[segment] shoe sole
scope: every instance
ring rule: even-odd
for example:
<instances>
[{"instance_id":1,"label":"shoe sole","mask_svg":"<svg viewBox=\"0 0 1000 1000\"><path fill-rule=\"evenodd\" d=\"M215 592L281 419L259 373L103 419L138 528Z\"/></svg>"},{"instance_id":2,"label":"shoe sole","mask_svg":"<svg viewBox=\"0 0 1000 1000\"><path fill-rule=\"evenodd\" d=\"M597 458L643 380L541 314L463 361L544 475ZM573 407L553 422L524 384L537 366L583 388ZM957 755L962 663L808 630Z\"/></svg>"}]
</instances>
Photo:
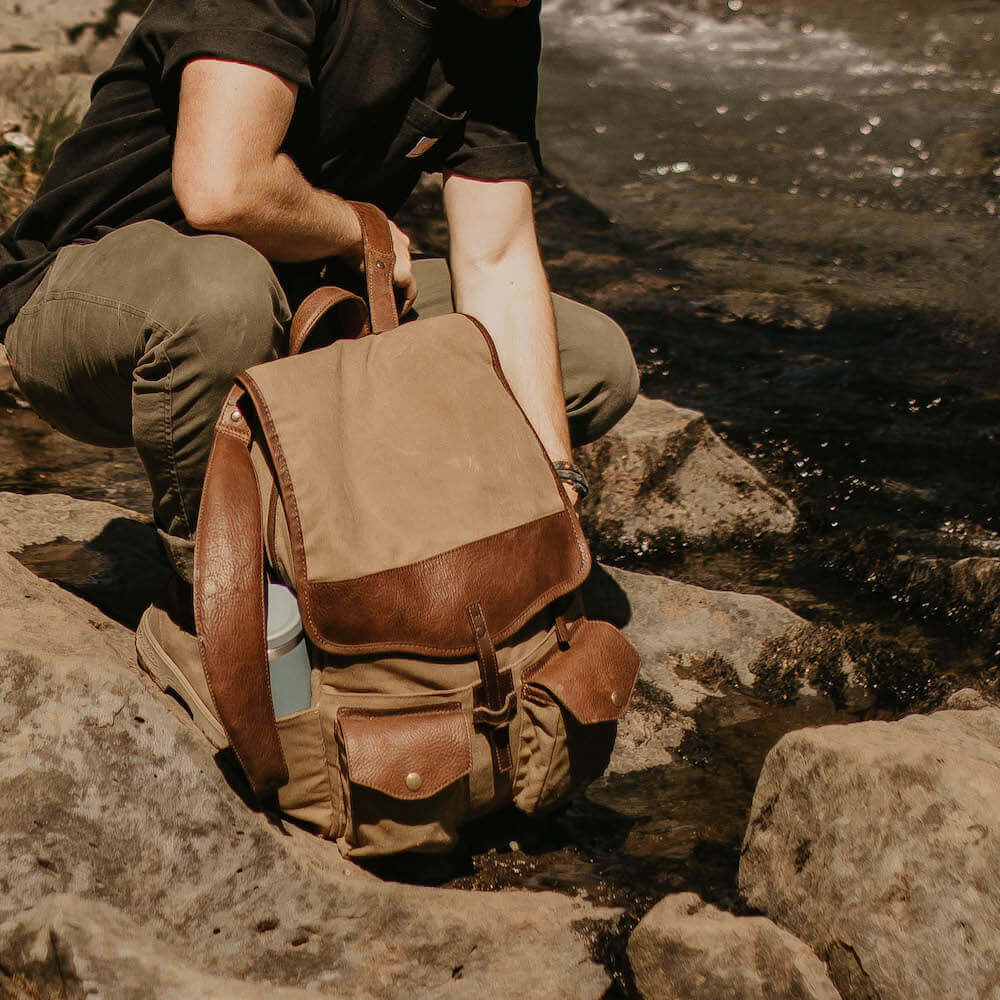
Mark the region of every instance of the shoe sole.
<instances>
[{"instance_id":1,"label":"shoe sole","mask_svg":"<svg viewBox=\"0 0 1000 1000\"><path fill-rule=\"evenodd\" d=\"M184 703L198 728L216 750L230 746L224 729L193 688L190 683L152 635L143 628L144 622L140 622L136 635L137 658L141 667L164 693L173 693Z\"/></svg>"}]
</instances>

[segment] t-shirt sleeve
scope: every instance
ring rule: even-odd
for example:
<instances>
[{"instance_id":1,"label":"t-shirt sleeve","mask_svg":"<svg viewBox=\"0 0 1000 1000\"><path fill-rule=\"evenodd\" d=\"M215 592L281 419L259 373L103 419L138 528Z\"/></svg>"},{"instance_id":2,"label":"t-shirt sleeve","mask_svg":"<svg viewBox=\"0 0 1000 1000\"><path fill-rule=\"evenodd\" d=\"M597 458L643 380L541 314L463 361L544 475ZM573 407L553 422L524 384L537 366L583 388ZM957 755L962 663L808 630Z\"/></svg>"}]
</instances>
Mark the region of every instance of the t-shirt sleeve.
<instances>
[{"instance_id":1,"label":"t-shirt sleeve","mask_svg":"<svg viewBox=\"0 0 1000 1000\"><path fill-rule=\"evenodd\" d=\"M172 4L177 14L163 57L161 82L170 90L176 90L183 67L188 61L198 58L215 58L242 62L269 70L302 87L311 87L309 51L315 39L316 15L314 4L305 0L193 0Z\"/></svg>"},{"instance_id":2,"label":"t-shirt sleeve","mask_svg":"<svg viewBox=\"0 0 1000 1000\"><path fill-rule=\"evenodd\" d=\"M533 0L532 4L499 21L481 19L464 11L453 44L448 47L445 70L460 100L468 109L462 141L445 156L445 170L484 180L522 179L537 175L541 169L541 159L535 126L541 38L539 20L540 0Z\"/></svg>"}]
</instances>

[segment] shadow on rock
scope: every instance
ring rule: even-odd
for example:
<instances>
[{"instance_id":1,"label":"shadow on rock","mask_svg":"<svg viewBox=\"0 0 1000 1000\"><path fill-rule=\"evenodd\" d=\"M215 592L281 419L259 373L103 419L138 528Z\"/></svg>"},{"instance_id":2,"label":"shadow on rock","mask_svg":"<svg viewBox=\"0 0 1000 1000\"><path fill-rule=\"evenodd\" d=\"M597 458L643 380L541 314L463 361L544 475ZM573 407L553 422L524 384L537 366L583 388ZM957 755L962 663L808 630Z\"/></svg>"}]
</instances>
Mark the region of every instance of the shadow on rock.
<instances>
[{"instance_id":1,"label":"shadow on rock","mask_svg":"<svg viewBox=\"0 0 1000 1000\"><path fill-rule=\"evenodd\" d=\"M122 517L109 521L94 539L79 542L61 536L49 542L29 546L15 555L19 562L37 575L58 585L94 605L111 618L134 631L143 612L164 589L172 572L162 556L153 525Z\"/></svg>"},{"instance_id":2,"label":"shadow on rock","mask_svg":"<svg viewBox=\"0 0 1000 1000\"><path fill-rule=\"evenodd\" d=\"M595 562L592 570L582 589L584 603L588 617L609 622L619 628L624 628L632 620L632 607L626 592L604 567Z\"/></svg>"}]
</instances>

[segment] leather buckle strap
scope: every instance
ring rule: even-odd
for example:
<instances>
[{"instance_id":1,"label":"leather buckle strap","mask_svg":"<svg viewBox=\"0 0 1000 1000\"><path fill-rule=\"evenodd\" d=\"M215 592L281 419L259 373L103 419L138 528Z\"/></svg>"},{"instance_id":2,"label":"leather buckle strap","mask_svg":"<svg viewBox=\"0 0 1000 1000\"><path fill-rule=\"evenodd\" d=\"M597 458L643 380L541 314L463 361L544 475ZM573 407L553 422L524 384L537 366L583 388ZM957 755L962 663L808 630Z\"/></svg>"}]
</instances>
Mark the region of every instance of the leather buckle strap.
<instances>
[{"instance_id":1,"label":"leather buckle strap","mask_svg":"<svg viewBox=\"0 0 1000 1000\"><path fill-rule=\"evenodd\" d=\"M467 607L467 613L474 637L482 682L480 689L485 706L480 715L486 717L482 720L492 729L490 741L496 768L502 773L511 772L513 764L510 747L509 720L504 721L503 717L513 696L509 671L501 676L499 671L496 650L489 632L481 604L475 602Z\"/></svg>"},{"instance_id":2,"label":"leather buckle strap","mask_svg":"<svg viewBox=\"0 0 1000 1000\"><path fill-rule=\"evenodd\" d=\"M270 685L266 643L266 606L263 540L258 487L249 456L250 430L239 405L244 390L236 386L229 393L217 423L201 501L195 547L195 618L202 663L214 706L245 775L258 798L288 782L289 774L277 730Z\"/></svg>"},{"instance_id":3,"label":"leather buckle strap","mask_svg":"<svg viewBox=\"0 0 1000 1000\"><path fill-rule=\"evenodd\" d=\"M371 332L377 334L399 326L393 282L395 258L390 229L385 214L375 206L364 202L349 202L358 217L362 232Z\"/></svg>"}]
</instances>

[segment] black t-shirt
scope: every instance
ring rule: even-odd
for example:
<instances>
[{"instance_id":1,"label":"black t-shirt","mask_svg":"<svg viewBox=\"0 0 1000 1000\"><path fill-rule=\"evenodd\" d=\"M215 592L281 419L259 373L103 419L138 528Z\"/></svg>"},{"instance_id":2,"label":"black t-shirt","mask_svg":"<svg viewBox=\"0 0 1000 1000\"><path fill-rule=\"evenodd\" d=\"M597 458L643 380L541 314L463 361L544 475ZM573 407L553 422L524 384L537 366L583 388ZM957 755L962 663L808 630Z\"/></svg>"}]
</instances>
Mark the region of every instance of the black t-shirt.
<instances>
[{"instance_id":1,"label":"black t-shirt","mask_svg":"<svg viewBox=\"0 0 1000 1000\"><path fill-rule=\"evenodd\" d=\"M539 0L499 21L483 20L451 0L433 6L421 0L153 0L111 68L95 80L91 106L77 131L59 149L33 203L0 239L0 331L4 330L37 286L60 246L93 240L128 223L155 218L186 232L186 224L172 191L170 169L181 69L193 57L216 57L262 66L299 85L299 96L284 147L311 183L350 199L373 201L391 215L405 200L423 171L448 170L486 180L530 177L540 165L534 124L540 42Z\"/></svg>"}]
</instances>

